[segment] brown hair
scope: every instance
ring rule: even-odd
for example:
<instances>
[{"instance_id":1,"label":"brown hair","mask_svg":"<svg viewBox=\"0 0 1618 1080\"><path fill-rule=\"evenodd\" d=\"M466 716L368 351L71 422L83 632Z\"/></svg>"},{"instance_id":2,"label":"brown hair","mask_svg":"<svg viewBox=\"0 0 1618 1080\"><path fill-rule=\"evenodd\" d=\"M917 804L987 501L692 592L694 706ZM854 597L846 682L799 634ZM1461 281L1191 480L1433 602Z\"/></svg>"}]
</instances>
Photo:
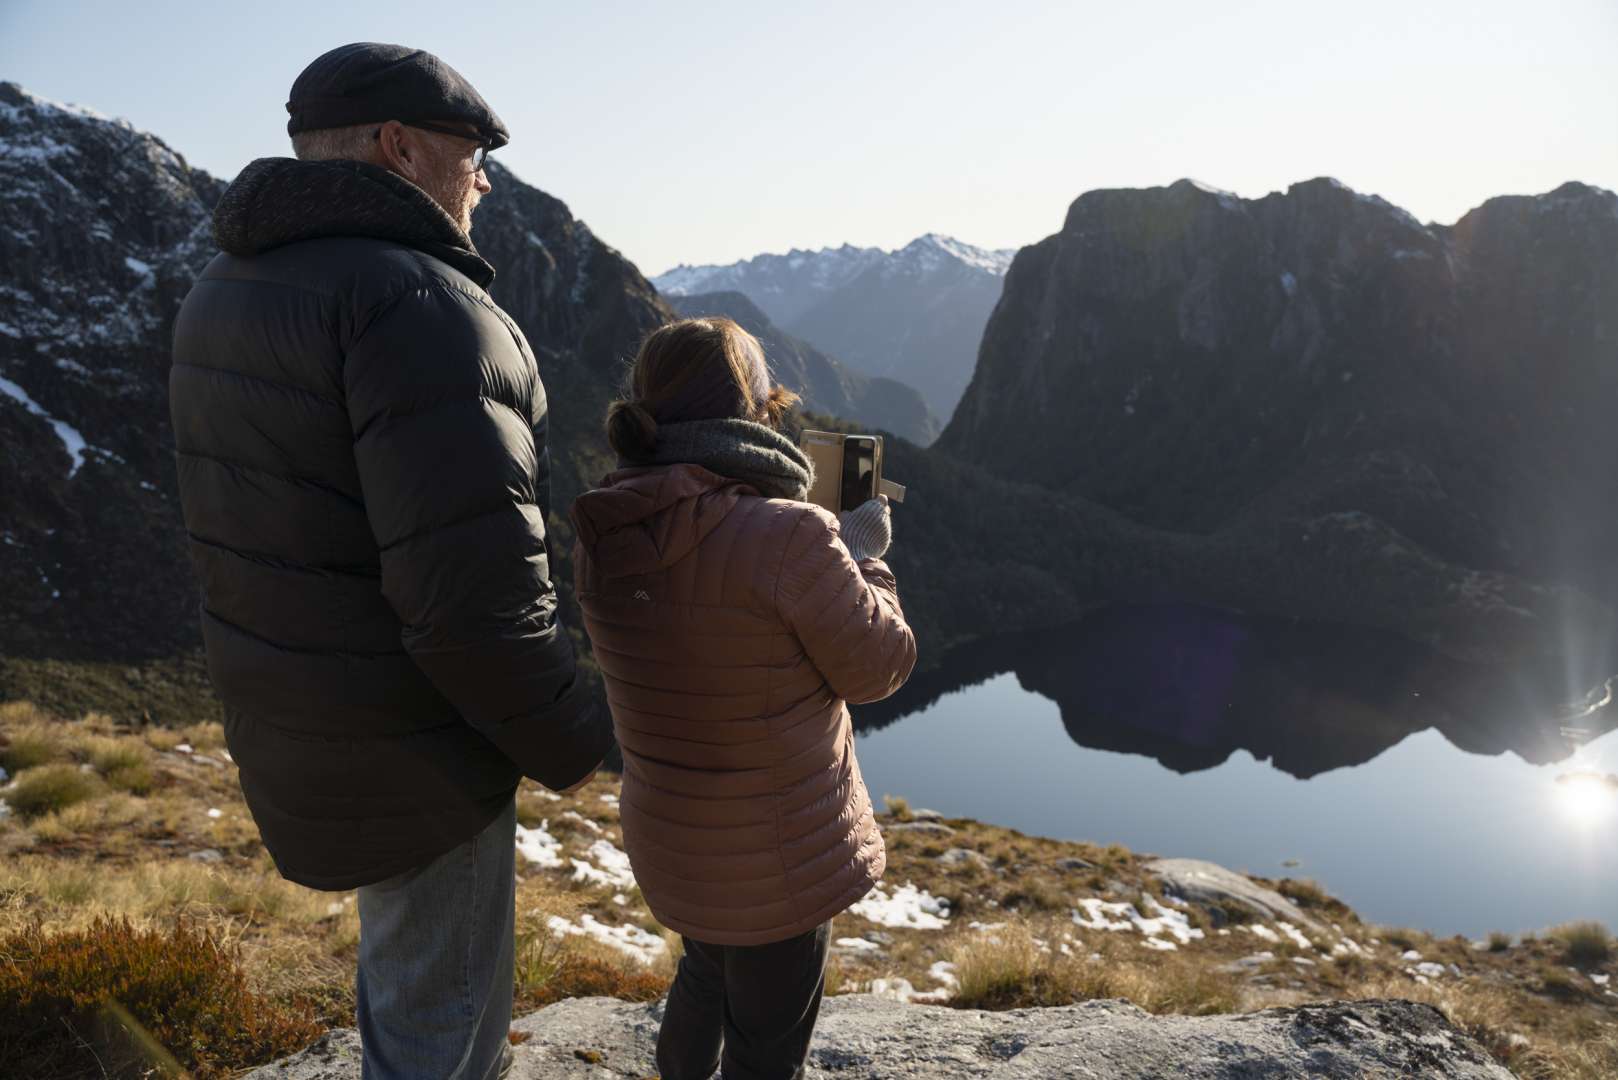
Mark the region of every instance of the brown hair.
<instances>
[{"instance_id":1,"label":"brown hair","mask_svg":"<svg viewBox=\"0 0 1618 1080\"><path fill-rule=\"evenodd\" d=\"M605 422L608 441L620 458L630 461L649 457L655 447L658 424L707 419L743 419L779 429L787 412L800 398L783 386L772 384L761 344L729 317L705 317L676 321L652 331L640 345L621 398L610 404Z\"/></svg>"}]
</instances>

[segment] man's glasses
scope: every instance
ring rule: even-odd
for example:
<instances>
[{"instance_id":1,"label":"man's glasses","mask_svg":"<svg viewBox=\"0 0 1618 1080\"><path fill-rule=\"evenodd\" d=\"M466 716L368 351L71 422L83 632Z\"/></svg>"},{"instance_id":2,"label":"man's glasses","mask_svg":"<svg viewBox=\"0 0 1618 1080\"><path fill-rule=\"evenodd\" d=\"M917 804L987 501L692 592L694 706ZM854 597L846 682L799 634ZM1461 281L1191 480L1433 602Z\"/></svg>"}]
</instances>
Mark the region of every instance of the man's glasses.
<instances>
[{"instance_id":1,"label":"man's glasses","mask_svg":"<svg viewBox=\"0 0 1618 1080\"><path fill-rule=\"evenodd\" d=\"M427 122L415 121L399 121L406 126L470 140L476 140L477 144L473 149L471 157L471 173L482 170L493 147L489 141L481 136L459 129ZM380 140L380 127L373 134L373 140Z\"/></svg>"}]
</instances>

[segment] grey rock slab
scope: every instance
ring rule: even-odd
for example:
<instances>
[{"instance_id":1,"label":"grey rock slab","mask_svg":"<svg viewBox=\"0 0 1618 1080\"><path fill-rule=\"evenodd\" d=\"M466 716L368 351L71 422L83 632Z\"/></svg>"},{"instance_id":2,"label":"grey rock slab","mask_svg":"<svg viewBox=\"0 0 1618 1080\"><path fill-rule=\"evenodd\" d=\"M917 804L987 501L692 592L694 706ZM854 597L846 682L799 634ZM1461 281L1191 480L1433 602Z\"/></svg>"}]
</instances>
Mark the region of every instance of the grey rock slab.
<instances>
[{"instance_id":1,"label":"grey rock slab","mask_svg":"<svg viewBox=\"0 0 1618 1080\"><path fill-rule=\"evenodd\" d=\"M1394 1000L1328 1003L1210 1017L1153 1016L1124 1001L1094 1001L1066 1007L993 1012L905 1004L868 995L840 995L824 1000L806 1075L815 1080L919 1080L926 1078L1141 1080L1171 1076L1179 1080L1249 1080L1294 1077L1357 1080L1418 1076L1432 1080L1511 1080L1512 1074L1428 1005ZM527 1038L517 1049L511 1079L641 1080L656 1074L654 1052L663 1005L628 1003L605 997L565 1001L518 1020L513 1027ZM358 1041L352 1030L330 1034L300 1055L249 1074L250 1080L350 1080L359 1076Z\"/></svg>"},{"instance_id":2,"label":"grey rock slab","mask_svg":"<svg viewBox=\"0 0 1618 1080\"><path fill-rule=\"evenodd\" d=\"M952 867L965 864L970 865L983 869L989 869L991 865L990 860L977 851L958 847L949 849L936 859L941 865Z\"/></svg>"},{"instance_id":3,"label":"grey rock slab","mask_svg":"<svg viewBox=\"0 0 1618 1080\"><path fill-rule=\"evenodd\" d=\"M923 835L945 837L954 836L956 831L953 827L934 821L912 821L884 825L881 830L885 833L913 833Z\"/></svg>"},{"instance_id":4,"label":"grey rock slab","mask_svg":"<svg viewBox=\"0 0 1618 1080\"><path fill-rule=\"evenodd\" d=\"M1145 866L1146 871L1159 878L1170 893L1190 903L1225 908L1236 906L1270 919L1284 920L1309 931L1323 933L1326 929L1319 921L1306 914L1294 903L1275 891L1255 883L1245 876L1208 861L1184 858L1157 859Z\"/></svg>"}]
</instances>

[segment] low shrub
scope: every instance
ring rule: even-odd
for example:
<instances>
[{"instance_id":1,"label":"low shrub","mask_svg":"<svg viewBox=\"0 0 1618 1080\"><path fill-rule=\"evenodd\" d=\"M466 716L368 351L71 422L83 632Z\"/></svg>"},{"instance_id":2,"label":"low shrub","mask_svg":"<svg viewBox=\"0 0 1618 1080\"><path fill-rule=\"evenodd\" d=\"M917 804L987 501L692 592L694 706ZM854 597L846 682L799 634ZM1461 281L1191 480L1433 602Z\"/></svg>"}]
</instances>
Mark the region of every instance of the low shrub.
<instances>
[{"instance_id":1,"label":"low shrub","mask_svg":"<svg viewBox=\"0 0 1618 1080\"><path fill-rule=\"evenodd\" d=\"M70 764L53 764L31 768L21 774L6 796L7 802L13 810L23 817L35 817L61 810L99 794L101 786L93 774L87 773Z\"/></svg>"},{"instance_id":2,"label":"low shrub","mask_svg":"<svg viewBox=\"0 0 1618 1080\"><path fill-rule=\"evenodd\" d=\"M1487 940L1488 950L1495 953L1507 951L1511 946L1512 940L1511 935L1500 931L1494 931L1489 934Z\"/></svg>"},{"instance_id":3,"label":"low shrub","mask_svg":"<svg viewBox=\"0 0 1618 1080\"><path fill-rule=\"evenodd\" d=\"M1552 929L1548 936L1563 948L1566 961L1571 964L1587 968L1601 966L1613 956L1614 945L1612 936L1604 924L1593 921L1583 921L1565 924Z\"/></svg>"},{"instance_id":4,"label":"low shrub","mask_svg":"<svg viewBox=\"0 0 1618 1080\"><path fill-rule=\"evenodd\" d=\"M280 1004L250 990L238 955L203 933L178 923L169 933L134 929L127 920L99 919L87 930L52 933L37 924L0 941L0 1075L52 1080L91 1075L138 1076L184 1070L200 1080L222 1077L304 1048L322 1032L306 1003Z\"/></svg>"}]
</instances>

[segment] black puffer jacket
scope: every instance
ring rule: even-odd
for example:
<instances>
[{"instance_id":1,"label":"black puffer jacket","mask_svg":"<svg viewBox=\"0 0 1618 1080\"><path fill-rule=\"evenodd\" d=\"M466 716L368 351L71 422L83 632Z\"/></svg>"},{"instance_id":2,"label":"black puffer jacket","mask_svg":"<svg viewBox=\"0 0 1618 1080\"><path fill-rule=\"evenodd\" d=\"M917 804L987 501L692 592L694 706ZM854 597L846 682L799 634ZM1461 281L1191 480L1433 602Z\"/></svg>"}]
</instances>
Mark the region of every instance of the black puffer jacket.
<instances>
[{"instance_id":1,"label":"black puffer jacket","mask_svg":"<svg viewBox=\"0 0 1618 1080\"><path fill-rule=\"evenodd\" d=\"M451 219L422 191L393 173L361 163L263 159L244 169L215 210L215 234L223 249L188 294L177 320L170 392L184 520L203 587L203 632L213 682L226 706L226 735L250 809L282 874L314 888L341 889L377 881L430 859L472 836L502 810L522 773L560 789L598 765L611 742L610 719L577 692L572 647L557 617L545 536L548 495L545 396L533 356L521 332L484 291L494 274Z\"/></svg>"}]
</instances>

